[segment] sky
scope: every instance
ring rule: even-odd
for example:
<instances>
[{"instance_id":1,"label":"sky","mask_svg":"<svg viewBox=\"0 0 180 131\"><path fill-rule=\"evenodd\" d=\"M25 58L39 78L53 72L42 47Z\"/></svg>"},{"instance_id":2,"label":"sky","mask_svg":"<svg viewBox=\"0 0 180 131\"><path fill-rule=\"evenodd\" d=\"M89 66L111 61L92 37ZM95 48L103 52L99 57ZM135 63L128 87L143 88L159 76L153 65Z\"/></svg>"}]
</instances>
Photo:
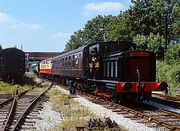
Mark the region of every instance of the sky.
<instances>
[{"instance_id":1,"label":"sky","mask_svg":"<svg viewBox=\"0 0 180 131\"><path fill-rule=\"evenodd\" d=\"M124 11L128 9L131 4L130 0L0 0L0 43L2 48L15 47L20 48L22 47L24 51L29 52L60 52L64 50L66 42L67 42L72 34L79 29L82 29L87 21L90 20L98 15L118 15L120 11Z\"/></svg>"}]
</instances>

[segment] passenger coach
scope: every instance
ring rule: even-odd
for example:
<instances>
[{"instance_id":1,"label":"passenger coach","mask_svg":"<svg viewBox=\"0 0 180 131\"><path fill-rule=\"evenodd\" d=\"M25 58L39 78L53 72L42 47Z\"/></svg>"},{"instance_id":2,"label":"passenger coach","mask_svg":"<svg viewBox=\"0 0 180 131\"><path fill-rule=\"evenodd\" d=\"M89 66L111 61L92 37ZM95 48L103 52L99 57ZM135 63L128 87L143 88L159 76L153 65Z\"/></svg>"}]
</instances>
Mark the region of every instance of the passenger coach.
<instances>
[{"instance_id":1,"label":"passenger coach","mask_svg":"<svg viewBox=\"0 0 180 131\"><path fill-rule=\"evenodd\" d=\"M52 59L50 58L45 60L44 60L39 63L39 73L44 76L51 76L52 74Z\"/></svg>"}]
</instances>

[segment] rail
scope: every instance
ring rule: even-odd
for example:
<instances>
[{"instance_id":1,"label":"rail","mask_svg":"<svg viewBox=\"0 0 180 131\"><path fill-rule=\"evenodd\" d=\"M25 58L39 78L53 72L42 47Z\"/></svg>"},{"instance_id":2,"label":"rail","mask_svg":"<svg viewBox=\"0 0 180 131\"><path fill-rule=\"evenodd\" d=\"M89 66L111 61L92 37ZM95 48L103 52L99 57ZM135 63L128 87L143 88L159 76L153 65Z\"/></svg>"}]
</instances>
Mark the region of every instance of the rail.
<instances>
[{"instance_id":1,"label":"rail","mask_svg":"<svg viewBox=\"0 0 180 131\"><path fill-rule=\"evenodd\" d=\"M25 110L18 120L17 121L13 129L11 130L14 131L18 130L18 128L22 122L26 117L35 105L40 98L53 86L53 83L52 83L47 90L46 90L42 93L36 97L34 97L31 103Z\"/></svg>"},{"instance_id":2,"label":"rail","mask_svg":"<svg viewBox=\"0 0 180 131\"><path fill-rule=\"evenodd\" d=\"M10 124L8 124L13 116L12 113L14 112L16 103L16 97L18 90L16 90L13 97L13 103L12 101L11 107L8 113L7 119L4 125L4 129L3 127L2 131L6 131L8 129L9 125Z\"/></svg>"},{"instance_id":3,"label":"rail","mask_svg":"<svg viewBox=\"0 0 180 131\"><path fill-rule=\"evenodd\" d=\"M166 119L162 120L146 114L135 110L125 106L115 103L114 103L110 101L105 101L106 99L105 100L101 98L96 98L96 96L89 94L85 93L85 95L83 91L83 95L87 97L91 97L91 99L93 102L102 104L103 103L106 107L111 109L115 109L114 112L121 112L126 111L124 112L132 114L136 117L137 117L147 120L148 122L155 123L159 126L165 127L174 131L180 131L179 125L177 125L177 126L171 123L167 122L166 123ZM169 116L172 115L170 116L175 116L175 118L179 120L180 118L180 114L167 110L163 109L159 109L159 112L161 112L169 114ZM81 93L80 95L82 95ZM108 105L110 106L107 106Z\"/></svg>"}]
</instances>

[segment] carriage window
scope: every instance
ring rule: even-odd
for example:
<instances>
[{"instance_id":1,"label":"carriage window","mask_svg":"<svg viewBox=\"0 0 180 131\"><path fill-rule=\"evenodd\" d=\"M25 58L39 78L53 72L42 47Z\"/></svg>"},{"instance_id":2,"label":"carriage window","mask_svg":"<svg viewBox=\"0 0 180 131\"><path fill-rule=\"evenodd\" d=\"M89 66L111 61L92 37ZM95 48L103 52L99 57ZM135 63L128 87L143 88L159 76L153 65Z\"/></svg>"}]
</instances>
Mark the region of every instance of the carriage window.
<instances>
[{"instance_id":1,"label":"carriage window","mask_svg":"<svg viewBox=\"0 0 180 131\"><path fill-rule=\"evenodd\" d=\"M69 61L71 58L71 56L69 56Z\"/></svg>"},{"instance_id":2,"label":"carriage window","mask_svg":"<svg viewBox=\"0 0 180 131\"><path fill-rule=\"evenodd\" d=\"M74 58L77 59L78 57L77 53Z\"/></svg>"},{"instance_id":3,"label":"carriage window","mask_svg":"<svg viewBox=\"0 0 180 131\"><path fill-rule=\"evenodd\" d=\"M66 56L65 61L67 61L67 57Z\"/></svg>"},{"instance_id":4,"label":"carriage window","mask_svg":"<svg viewBox=\"0 0 180 131\"><path fill-rule=\"evenodd\" d=\"M117 60L115 63L115 77L117 78L118 77L117 74Z\"/></svg>"},{"instance_id":5,"label":"carriage window","mask_svg":"<svg viewBox=\"0 0 180 131\"><path fill-rule=\"evenodd\" d=\"M113 77L113 70L114 72L113 68L114 66L113 67L114 63L112 62L111 62L111 77Z\"/></svg>"}]
</instances>

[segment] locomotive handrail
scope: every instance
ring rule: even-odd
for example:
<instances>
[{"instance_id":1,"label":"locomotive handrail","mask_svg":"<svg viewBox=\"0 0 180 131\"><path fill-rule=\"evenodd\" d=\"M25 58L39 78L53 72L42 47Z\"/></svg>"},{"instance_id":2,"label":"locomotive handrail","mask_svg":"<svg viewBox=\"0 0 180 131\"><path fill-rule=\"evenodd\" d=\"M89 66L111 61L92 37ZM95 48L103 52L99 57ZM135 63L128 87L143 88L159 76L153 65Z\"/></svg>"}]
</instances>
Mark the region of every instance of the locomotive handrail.
<instances>
[{"instance_id":1,"label":"locomotive handrail","mask_svg":"<svg viewBox=\"0 0 180 131\"><path fill-rule=\"evenodd\" d=\"M136 71L137 77L137 81L139 85L140 82L140 73L138 68Z\"/></svg>"}]
</instances>

